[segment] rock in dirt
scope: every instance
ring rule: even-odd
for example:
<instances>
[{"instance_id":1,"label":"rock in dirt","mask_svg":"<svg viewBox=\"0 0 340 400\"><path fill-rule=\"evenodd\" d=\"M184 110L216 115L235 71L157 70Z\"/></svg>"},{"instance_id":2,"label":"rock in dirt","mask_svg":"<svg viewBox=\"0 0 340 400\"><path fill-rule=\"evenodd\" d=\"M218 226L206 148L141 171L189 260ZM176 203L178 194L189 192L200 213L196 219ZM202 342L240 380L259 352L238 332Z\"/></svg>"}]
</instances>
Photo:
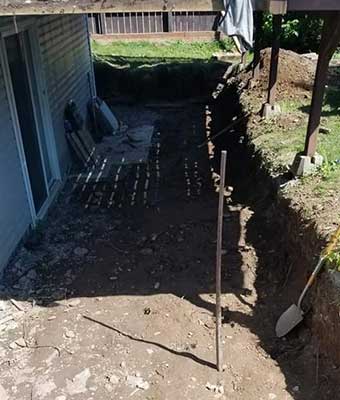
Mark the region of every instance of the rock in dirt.
<instances>
[{"instance_id":1,"label":"rock in dirt","mask_svg":"<svg viewBox=\"0 0 340 400\"><path fill-rule=\"evenodd\" d=\"M114 375L109 376L109 382L112 384L118 384L120 380L121 379L117 376L113 374Z\"/></svg>"},{"instance_id":2,"label":"rock in dirt","mask_svg":"<svg viewBox=\"0 0 340 400\"><path fill-rule=\"evenodd\" d=\"M208 390L218 394L224 394L224 389L223 385L217 384L219 385L210 384L212 383L207 382L206 387Z\"/></svg>"},{"instance_id":3,"label":"rock in dirt","mask_svg":"<svg viewBox=\"0 0 340 400\"><path fill-rule=\"evenodd\" d=\"M22 338L20 338L15 341L16 345L18 345L18 346L23 348L27 346L25 339L21 337Z\"/></svg>"},{"instance_id":4,"label":"rock in dirt","mask_svg":"<svg viewBox=\"0 0 340 400\"><path fill-rule=\"evenodd\" d=\"M137 376L129 375L126 377L126 381L128 385L134 388L136 388L144 390L148 390L150 386L148 382L143 379L144 378Z\"/></svg>"},{"instance_id":5,"label":"rock in dirt","mask_svg":"<svg viewBox=\"0 0 340 400\"><path fill-rule=\"evenodd\" d=\"M79 300L81 299L73 299L69 301L68 301L67 305L70 307L75 307L79 305L81 301Z\"/></svg>"},{"instance_id":6,"label":"rock in dirt","mask_svg":"<svg viewBox=\"0 0 340 400\"><path fill-rule=\"evenodd\" d=\"M89 250L85 248L80 247L76 247L73 251L73 252L76 256L83 257L89 252Z\"/></svg>"},{"instance_id":7,"label":"rock in dirt","mask_svg":"<svg viewBox=\"0 0 340 400\"><path fill-rule=\"evenodd\" d=\"M151 313L151 309L149 307L145 307L144 310L144 315L150 315Z\"/></svg>"},{"instance_id":8,"label":"rock in dirt","mask_svg":"<svg viewBox=\"0 0 340 400\"><path fill-rule=\"evenodd\" d=\"M86 392L87 390L87 381L90 377L91 375L90 370L87 368L81 372L74 376L75 377L71 380L67 380L67 390L70 395L73 395Z\"/></svg>"},{"instance_id":9,"label":"rock in dirt","mask_svg":"<svg viewBox=\"0 0 340 400\"><path fill-rule=\"evenodd\" d=\"M16 343L14 342L13 342L9 344L9 348L13 350L17 348L18 347Z\"/></svg>"},{"instance_id":10,"label":"rock in dirt","mask_svg":"<svg viewBox=\"0 0 340 400\"><path fill-rule=\"evenodd\" d=\"M69 338L73 338L75 337L75 333L72 331L66 331L65 333L65 337Z\"/></svg>"}]
</instances>

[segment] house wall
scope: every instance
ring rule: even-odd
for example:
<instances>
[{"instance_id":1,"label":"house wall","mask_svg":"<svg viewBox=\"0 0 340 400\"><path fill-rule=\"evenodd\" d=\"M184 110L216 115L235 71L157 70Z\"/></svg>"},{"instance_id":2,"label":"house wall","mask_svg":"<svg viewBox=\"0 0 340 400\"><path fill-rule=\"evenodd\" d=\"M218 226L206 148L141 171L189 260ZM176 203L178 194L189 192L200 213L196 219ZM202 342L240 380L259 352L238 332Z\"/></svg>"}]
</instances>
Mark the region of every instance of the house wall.
<instances>
[{"instance_id":1,"label":"house wall","mask_svg":"<svg viewBox=\"0 0 340 400\"><path fill-rule=\"evenodd\" d=\"M90 87L92 80L91 59L89 55L89 48L86 16L79 15L66 15L64 16L44 16L39 18L39 38L46 85L59 159L62 174L64 176L70 164L70 155L64 132L64 112L65 106L70 99L74 99L84 117L86 114L86 105L91 96ZM88 74L90 74L91 81L90 83Z\"/></svg>"},{"instance_id":2,"label":"house wall","mask_svg":"<svg viewBox=\"0 0 340 400\"><path fill-rule=\"evenodd\" d=\"M71 161L69 152L64 133L64 109L67 102L73 98L76 102L85 118L86 104L90 98L90 84L93 84L93 79L87 32L86 17L81 15L64 15L66 16L16 17L16 23L19 27L23 24L34 25L38 34L41 57L37 62L41 63L43 76L41 81L43 85L42 89L47 99L49 107L50 119L56 144L59 165L63 178L69 169ZM0 275L11 254L30 226L32 221L17 144L10 112L8 98L5 87L3 67L0 62ZM13 27L13 18L0 17L0 33L9 27Z\"/></svg>"}]
</instances>

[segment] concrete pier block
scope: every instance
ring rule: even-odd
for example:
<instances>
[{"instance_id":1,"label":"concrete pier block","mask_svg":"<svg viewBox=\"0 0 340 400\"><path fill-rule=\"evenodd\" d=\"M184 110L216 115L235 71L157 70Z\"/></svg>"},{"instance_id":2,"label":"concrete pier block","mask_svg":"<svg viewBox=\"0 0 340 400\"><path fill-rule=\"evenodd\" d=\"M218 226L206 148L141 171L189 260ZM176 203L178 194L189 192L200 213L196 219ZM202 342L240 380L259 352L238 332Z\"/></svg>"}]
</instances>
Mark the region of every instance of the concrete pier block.
<instances>
[{"instance_id":1,"label":"concrete pier block","mask_svg":"<svg viewBox=\"0 0 340 400\"><path fill-rule=\"evenodd\" d=\"M323 162L323 158L320 154L315 154L313 157L307 156L300 154L296 154L295 158L291 167L291 171L294 175L294 176L298 177L310 175L316 172L317 168L321 166Z\"/></svg>"},{"instance_id":2,"label":"concrete pier block","mask_svg":"<svg viewBox=\"0 0 340 400\"><path fill-rule=\"evenodd\" d=\"M279 105L277 104L272 105L268 103L265 103L263 106L262 112L262 116L267 119L271 118L281 113L281 109Z\"/></svg>"}]
</instances>

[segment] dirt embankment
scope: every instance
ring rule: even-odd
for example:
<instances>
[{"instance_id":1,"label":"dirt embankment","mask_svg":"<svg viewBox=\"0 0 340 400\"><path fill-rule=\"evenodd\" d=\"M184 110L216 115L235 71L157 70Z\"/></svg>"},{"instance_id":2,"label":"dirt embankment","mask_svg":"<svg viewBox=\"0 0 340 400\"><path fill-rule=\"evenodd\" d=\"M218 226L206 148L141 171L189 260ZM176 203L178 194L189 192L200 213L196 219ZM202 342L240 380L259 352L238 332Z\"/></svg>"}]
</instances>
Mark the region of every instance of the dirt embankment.
<instances>
[{"instance_id":1,"label":"dirt embankment","mask_svg":"<svg viewBox=\"0 0 340 400\"><path fill-rule=\"evenodd\" d=\"M310 98L315 74L316 64L313 60L289 50L281 49L278 70L277 99L279 101L285 99L295 99ZM267 48L261 52L260 65L260 76L256 83L256 86L252 86L252 97L258 100L258 98L265 99L268 88L268 82L270 70L271 49ZM241 80L247 80L251 78L252 72L248 72L241 74Z\"/></svg>"},{"instance_id":2,"label":"dirt embankment","mask_svg":"<svg viewBox=\"0 0 340 400\"><path fill-rule=\"evenodd\" d=\"M339 222L339 210L337 206L339 199L339 192L333 190L321 200L314 190L314 186L305 184L301 186L299 181L289 181L289 175L282 173L287 168L282 168L280 172L271 170L261 155L263 149L259 149L255 139L264 134L266 122L258 115L253 115L249 118L246 135L247 160L251 159L252 169L257 171L257 178L263 182L262 186L274 193L275 211L278 235L277 239L278 245L277 250L284 265L282 289L278 295L278 299L282 305L282 313L291 303L296 302L314 267L321 250L325 245L331 233L335 231ZM328 358L333 362L335 370L340 364L340 354L339 319L340 306L339 273L326 271L322 273L317 283L308 294L303 306L306 313L304 325L311 329L314 355L317 362L321 363ZM282 50L280 54L279 75L276 98L280 101L305 101L311 98L316 62L312 60L289 51ZM247 109L259 110L266 94L270 61L270 49L262 52L260 80L243 94L243 106ZM273 129L283 124L284 133L288 135L301 124L301 117L287 112L277 117L273 124ZM273 159L278 158L278 154L269 152L267 156ZM250 79L250 73L242 74L242 80ZM323 177L315 176L311 182L321 181ZM308 113L303 118L302 125L307 123ZM329 82L334 78L332 69ZM281 140L286 140L282 135Z\"/></svg>"}]
</instances>

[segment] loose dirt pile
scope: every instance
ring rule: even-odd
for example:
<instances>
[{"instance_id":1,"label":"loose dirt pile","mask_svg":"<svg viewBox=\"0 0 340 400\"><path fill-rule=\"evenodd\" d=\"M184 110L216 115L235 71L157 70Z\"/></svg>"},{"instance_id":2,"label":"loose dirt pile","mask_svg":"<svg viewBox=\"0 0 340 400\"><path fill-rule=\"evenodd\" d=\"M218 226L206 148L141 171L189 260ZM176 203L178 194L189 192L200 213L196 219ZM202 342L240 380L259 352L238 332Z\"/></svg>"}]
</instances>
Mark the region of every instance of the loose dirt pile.
<instances>
[{"instance_id":1,"label":"loose dirt pile","mask_svg":"<svg viewBox=\"0 0 340 400\"><path fill-rule=\"evenodd\" d=\"M310 93L313 87L314 78L316 65L315 61L291 51L281 49L280 51L278 73L277 98L279 100L284 98L297 99L306 97L310 97ZM268 83L270 71L271 49L267 48L261 52L261 59L260 63L261 67L260 78L255 90L260 92L263 96L268 89Z\"/></svg>"}]
</instances>

